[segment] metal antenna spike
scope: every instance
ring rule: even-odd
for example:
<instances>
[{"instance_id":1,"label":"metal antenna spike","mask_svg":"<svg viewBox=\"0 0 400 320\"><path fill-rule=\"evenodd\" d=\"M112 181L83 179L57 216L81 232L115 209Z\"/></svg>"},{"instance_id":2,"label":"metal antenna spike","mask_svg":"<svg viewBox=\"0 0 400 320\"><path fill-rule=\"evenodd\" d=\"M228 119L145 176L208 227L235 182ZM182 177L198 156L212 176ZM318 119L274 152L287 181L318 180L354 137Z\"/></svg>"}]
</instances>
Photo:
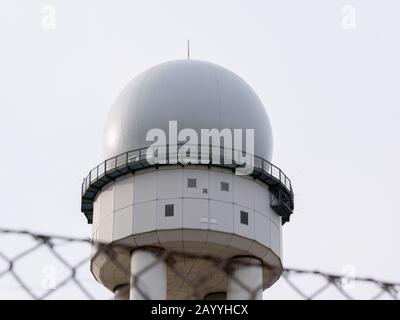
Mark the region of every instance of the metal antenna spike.
<instances>
[{"instance_id":1,"label":"metal antenna spike","mask_svg":"<svg viewBox=\"0 0 400 320\"><path fill-rule=\"evenodd\" d=\"M188 40L187 43L187 59L190 60L190 40Z\"/></svg>"}]
</instances>

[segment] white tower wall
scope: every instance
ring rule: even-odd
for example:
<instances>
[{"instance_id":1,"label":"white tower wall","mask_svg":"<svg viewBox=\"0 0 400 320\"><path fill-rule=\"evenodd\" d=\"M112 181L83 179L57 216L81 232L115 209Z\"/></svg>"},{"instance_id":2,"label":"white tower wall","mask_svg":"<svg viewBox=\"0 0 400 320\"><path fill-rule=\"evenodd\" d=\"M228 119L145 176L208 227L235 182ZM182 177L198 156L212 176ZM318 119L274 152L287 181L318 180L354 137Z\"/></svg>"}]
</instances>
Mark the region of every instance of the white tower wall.
<instances>
[{"instance_id":1,"label":"white tower wall","mask_svg":"<svg viewBox=\"0 0 400 320\"><path fill-rule=\"evenodd\" d=\"M239 255L252 255L267 263L279 267L274 273L265 273L261 282L266 288L279 278L281 263L281 218L270 207L270 194L267 186L251 177L235 175L231 170L197 165L195 166L169 166L138 171L135 175L127 175L103 188L94 203L93 232L93 240L107 243L122 243L133 247L152 246L190 253L209 253L229 258ZM97 256L92 262L92 271L100 282L112 290L118 285L130 283L128 278L117 284L112 275L115 271L115 267L109 259L100 260ZM204 295L210 292L226 291L227 285L226 276L219 270L214 270L215 278L210 280L201 291ZM184 286L168 287L168 298L185 297ZM167 205L173 205L173 216L166 216ZM201 277L201 271L207 267L206 262L201 265L197 262L199 271L197 276ZM195 179L196 187L188 187L188 179ZM227 183L229 190L221 191L221 183ZM241 212L245 212L247 224L241 221ZM168 281L172 283L173 273L169 272ZM125 259L126 268L129 269L129 259ZM182 263L182 269L190 267ZM191 273L197 274L191 265Z\"/></svg>"}]
</instances>

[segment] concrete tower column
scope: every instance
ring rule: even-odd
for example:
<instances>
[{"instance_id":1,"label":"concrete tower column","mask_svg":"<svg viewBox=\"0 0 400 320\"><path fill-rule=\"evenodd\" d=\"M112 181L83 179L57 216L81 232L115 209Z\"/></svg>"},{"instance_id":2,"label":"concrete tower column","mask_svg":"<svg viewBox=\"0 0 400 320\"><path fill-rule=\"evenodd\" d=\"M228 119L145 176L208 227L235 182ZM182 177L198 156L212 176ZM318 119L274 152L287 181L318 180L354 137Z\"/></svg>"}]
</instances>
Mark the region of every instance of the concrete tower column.
<instances>
[{"instance_id":1,"label":"concrete tower column","mask_svg":"<svg viewBox=\"0 0 400 320\"><path fill-rule=\"evenodd\" d=\"M131 259L131 273L130 294L129 296L130 300L142 300L146 299L157 300L166 300L167 296L167 270L166 263L160 260L159 257L155 251L157 249L150 249L139 249L132 252ZM134 277L136 277L136 282L134 282Z\"/></svg>"},{"instance_id":2,"label":"concrete tower column","mask_svg":"<svg viewBox=\"0 0 400 320\"><path fill-rule=\"evenodd\" d=\"M230 274L228 277L227 292L227 300L248 300L252 299L257 300L262 300L262 285L263 281L262 272L262 264L260 260L256 258L250 257L236 257L232 259ZM233 279L236 279L241 282L239 283ZM241 284L242 284L247 288L242 287Z\"/></svg>"},{"instance_id":3,"label":"concrete tower column","mask_svg":"<svg viewBox=\"0 0 400 320\"><path fill-rule=\"evenodd\" d=\"M129 294L130 290L129 288L129 284L118 285L114 290L114 299L117 300L129 300Z\"/></svg>"}]
</instances>

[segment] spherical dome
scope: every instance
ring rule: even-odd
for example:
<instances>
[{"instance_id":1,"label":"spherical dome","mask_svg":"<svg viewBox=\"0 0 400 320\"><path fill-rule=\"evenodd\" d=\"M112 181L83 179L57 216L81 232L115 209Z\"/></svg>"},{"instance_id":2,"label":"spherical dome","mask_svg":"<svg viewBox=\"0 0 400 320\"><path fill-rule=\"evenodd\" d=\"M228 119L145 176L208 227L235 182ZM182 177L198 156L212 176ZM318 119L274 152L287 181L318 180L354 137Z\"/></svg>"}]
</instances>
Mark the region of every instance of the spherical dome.
<instances>
[{"instance_id":1,"label":"spherical dome","mask_svg":"<svg viewBox=\"0 0 400 320\"><path fill-rule=\"evenodd\" d=\"M241 78L225 68L208 62L193 60L179 60L160 64L153 67L134 78L128 84L116 99L110 111L106 122L104 142L104 149L105 157L109 158L125 152L150 145L152 141L146 141L146 135L149 130L155 128L163 129L168 135L169 121L177 121L178 131L185 128L195 129L200 136L200 129L254 129L254 154L269 160L272 156L272 129L265 108L254 90Z\"/></svg>"}]
</instances>

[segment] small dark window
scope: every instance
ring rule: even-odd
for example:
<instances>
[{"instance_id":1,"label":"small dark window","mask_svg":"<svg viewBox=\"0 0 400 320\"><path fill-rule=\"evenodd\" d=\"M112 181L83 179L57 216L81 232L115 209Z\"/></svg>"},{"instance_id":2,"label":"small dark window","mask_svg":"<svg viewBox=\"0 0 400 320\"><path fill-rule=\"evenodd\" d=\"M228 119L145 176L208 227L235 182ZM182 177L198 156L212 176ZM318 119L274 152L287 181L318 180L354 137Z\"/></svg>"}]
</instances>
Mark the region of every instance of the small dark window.
<instances>
[{"instance_id":1,"label":"small dark window","mask_svg":"<svg viewBox=\"0 0 400 320\"><path fill-rule=\"evenodd\" d=\"M172 204L166 204L165 207L165 217L169 217L174 216L174 205Z\"/></svg>"},{"instance_id":2,"label":"small dark window","mask_svg":"<svg viewBox=\"0 0 400 320\"><path fill-rule=\"evenodd\" d=\"M225 182L221 182L221 191L228 191L229 193L229 183Z\"/></svg>"},{"instance_id":3,"label":"small dark window","mask_svg":"<svg viewBox=\"0 0 400 320\"><path fill-rule=\"evenodd\" d=\"M241 224L249 225L248 224L248 213L244 211L240 211L240 220Z\"/></svg>"},{"instance_id":4,"label":"small dark window","mask_svg":"<svg viewBox=\"0 0 400 320\"><path fill-rule=\"evenodd\" d=\"M208 193L208 189L207 188L203 188L203 194L207 194Z\"/></svg>"},{"instance_id":5,"label":"small dark window","mask_svg":"<svg viewBox=\"0 0 400 320\"><path fill-rule=\"evenodd\" d=\"M197 186L197 179L191 178L189 178L187 182L187 187L190 188L196 188Z\"/></svg>"}]
</instances>

